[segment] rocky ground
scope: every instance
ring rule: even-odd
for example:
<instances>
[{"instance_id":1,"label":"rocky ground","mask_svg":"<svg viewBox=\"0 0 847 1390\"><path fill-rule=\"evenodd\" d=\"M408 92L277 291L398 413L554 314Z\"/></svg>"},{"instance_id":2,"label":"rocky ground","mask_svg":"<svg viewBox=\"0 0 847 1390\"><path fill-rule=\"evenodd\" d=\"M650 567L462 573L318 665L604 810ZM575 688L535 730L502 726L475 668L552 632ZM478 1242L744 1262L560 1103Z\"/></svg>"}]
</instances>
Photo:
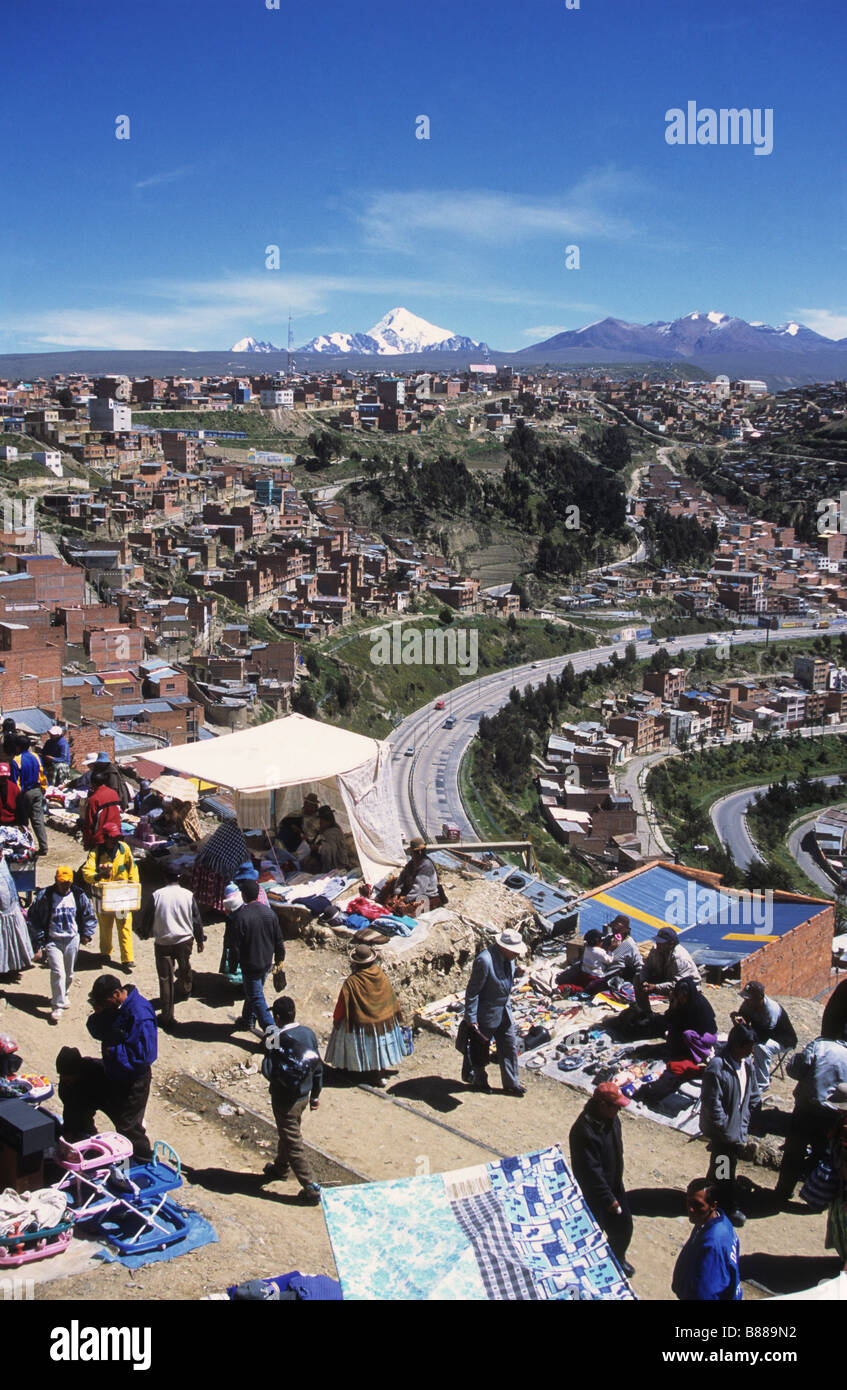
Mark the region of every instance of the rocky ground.
<instances>
[{"instance_id":1,"label":"rocky ground","mask_svg":"<svg viewBox=\"0 0 847 1390\"><path fill-rule=\"evenodd\" d=\"M209 926L207 950L197 958L194 997L178 1006L178 1032L161 1035L147 1122L151 1137L167 1139L181 1156L188 1180L181 1199L202 1213L216 1228L218 1243L132 1274L118 1264L100 1266L38 1286L38 1297L54 1299L109 1298L194 1299L238 1281L298 1268L310 1272L335 1272L321 1210L300 1207L295 1183L260 1184L259 1173L273 1150L267 1087L257 1072L262 1048L258 1038L226 1030L240 1006L217 974L223 926ZM319 1110L305 1118L304 1136L331 1158L316 1160L322 1181L377 1180L456 1168L557 1143L567 1146L567 1135L586 1098L584 1093L541 1076L529 1076L524 1100L469 1092L459 1080L459 1059L450 1041L422 1031L413 1055L383 1093L329 1078ZM705 1171L708 1156L702 1142L624 1113L622 1117L628 1185L636 1218L630 1257L638 1269L632 1284L641 1299L669 1299L673 1263L689 1231L680 1196L688 1180ZM69 1010L57 1028L49 1025L49 976L40 966L23 973L18 984L0 985L0 1030L16 1037L28 1071L53 1073L58 1046L69 1044L97 1052L85 1028L87 991L100 968L97 956L83 952ZM748 1271L769 1287L803 1287L837 1269L824 1250L825 1218L796 1203L788 1212L758 1216L755 1200L749 1202L751 1217L741 1235L742 1255L757 1257ZM325 1041L346 962L343 950L326 941L319 950L314 942L290 941L287 955L288 990L298 1001L299 1016ZM449 992L466 973L439 949L430 961L426 985L405 968L410 1007ZM765 1117L765 1144L776 1152L790 1100L790 1083L776 1081ZM81 863L80 844L52 831L50 855L39 866L39 884L49 882L57 862ZM157 994L152 944L136 940L135 985L151 999ZM820 1009L806 1001L784 1000L802 1043L816 1035ZM725 1027L738 998L733 989L709 991L720 1023ZM776 1178L773 1168L745 1162L739 1170L751 1184L770 1189ZM748 1283L745 1298L764 1296ZM464 933L455 926L456 945L463 945ZM401 983L403 967L391 971Z\"/></svg>"}]
</instances>

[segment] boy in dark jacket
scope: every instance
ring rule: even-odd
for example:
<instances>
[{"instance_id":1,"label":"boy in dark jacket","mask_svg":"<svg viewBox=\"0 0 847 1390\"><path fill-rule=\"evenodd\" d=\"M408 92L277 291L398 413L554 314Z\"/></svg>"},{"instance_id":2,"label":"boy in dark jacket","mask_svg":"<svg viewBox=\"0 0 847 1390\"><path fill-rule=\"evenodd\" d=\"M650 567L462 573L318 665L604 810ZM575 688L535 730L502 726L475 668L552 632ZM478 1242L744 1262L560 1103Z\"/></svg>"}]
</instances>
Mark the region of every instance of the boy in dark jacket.
<instances>
[{"instance_id":1,"label":"boy in dark jacket","mask_svg":"<svg viewBox=\"0 0 847 1390\"><path fill-rule=\"evenodd\" d=\"M262 1073L270 1084L270 1096L279 1138L276 1161L265 1165L265 1178L285 1180L291 1168L301 1184L301 1199L311 1206L320 1202L320 1189L313 1176L300 1134L301 1119L308 1100L310 1111L318 1108L323 1078L323 1071L317 1038L310 1028L295 1024L296 1008L293 999L284 995L274 1002L272 1010L274 1024L266 1034L266 1053L262 1065Z\"/></svg>"},{"instance_id":2,"label":"boy in dark jacket","mask_svg":"<svg viewBox=\"0 0 847 1390\"><path fill-rule=\"evenodd\" d=\"M629 1100L614 1083L607 1082L598 1085L571 1130L569 1137L572 1171L587 1204L599 1226L606 1234L611 1248L626 1276L631 1277L636 1271L625 1257L633 1233L633 1223L623 1182L623 1149L619 1110L629 1104Z\"/></svg>"},{"instance_id":3,"label":"boy in dark jacket","mask_svg":"<svg viewBox=\"0 0 847 1390\"><path fill-rule=\"evenodd\" d=\"M94 1116L98 1109L108 1115L116 1130L132 1141L134 1157L143 1163L151 1158L152 1150L143 1122L151 1081L151 1064L157 1059L157 1033L155 1015L151 1003L132 985L123 986L115 976L103 975L95 980L89 999L94 1011L87 1021L88 1032L101 1043L102 1060L82 1058L76 1049L62 1049L57 1059L60 1080L59 1097L63 1105L64 1136L71 1142L95 1133Z\"/></svg>"}]
</instances>

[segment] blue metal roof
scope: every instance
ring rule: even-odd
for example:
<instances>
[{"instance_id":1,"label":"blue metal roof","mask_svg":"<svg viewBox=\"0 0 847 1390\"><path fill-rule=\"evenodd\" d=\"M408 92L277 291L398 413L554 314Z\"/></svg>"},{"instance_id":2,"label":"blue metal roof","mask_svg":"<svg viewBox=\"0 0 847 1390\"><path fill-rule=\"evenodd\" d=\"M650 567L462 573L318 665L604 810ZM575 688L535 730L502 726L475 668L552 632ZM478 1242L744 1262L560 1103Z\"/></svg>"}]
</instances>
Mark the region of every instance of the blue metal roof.
<instances>
[{"instance_id":1,"label":"blue metal roof","mask_svg":"<svg viewBox=\"0 0 847 1390\"><path fill-rule=\"evenodd\" d=\"M760 895L741 895L720 890L659 865L653 865L623 881L601 886L579 905L580 933L593 929L603 930L619 912L629 915L633 940L650 941L662 925L678 929L687 949L700 963L732 964L751 954L769 941L779 938L819 913L826 903L795 901L767 901Z\"/></svg>"},{"instance_id":2,"label":"blue metal roof","mask_svg":"<svg viewBox=\"0 0 847 1390\"><path fill-rule=\"evenodd\" d=\"M56 721L54 717L48 715L42 710L36 707L4 710L4 716L14 718L17 724L25 726L31 732L35 734L46 734Z\"/></svg>"}]
</instances>

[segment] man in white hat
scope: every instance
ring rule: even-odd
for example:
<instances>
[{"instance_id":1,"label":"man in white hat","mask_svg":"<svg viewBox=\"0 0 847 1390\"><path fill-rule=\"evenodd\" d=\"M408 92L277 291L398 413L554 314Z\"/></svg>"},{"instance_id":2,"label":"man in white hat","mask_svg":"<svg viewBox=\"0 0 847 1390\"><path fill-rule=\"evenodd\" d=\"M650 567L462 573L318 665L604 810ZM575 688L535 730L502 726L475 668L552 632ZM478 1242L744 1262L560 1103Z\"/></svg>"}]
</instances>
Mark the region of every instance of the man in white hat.
<instances>
[{"instance_id":1,"label":"man in white hat","mask_svg":"<svg viewBox=\"0 0 847 1390\"><path fill-rule=\"evenodd\" d=\"M517 1047L510 997L515 977L516 961L526 953L526 947L518 931L506 930L499 933L493 944L480 952L474 963L465 996L465 1021L484 1042L496 1041L504 1095L521 1097L526 1093L518 1078ZM486 1092L490 1091L484 1063L473 1068L473 1089Z\"/></svg>"}]
</instances>

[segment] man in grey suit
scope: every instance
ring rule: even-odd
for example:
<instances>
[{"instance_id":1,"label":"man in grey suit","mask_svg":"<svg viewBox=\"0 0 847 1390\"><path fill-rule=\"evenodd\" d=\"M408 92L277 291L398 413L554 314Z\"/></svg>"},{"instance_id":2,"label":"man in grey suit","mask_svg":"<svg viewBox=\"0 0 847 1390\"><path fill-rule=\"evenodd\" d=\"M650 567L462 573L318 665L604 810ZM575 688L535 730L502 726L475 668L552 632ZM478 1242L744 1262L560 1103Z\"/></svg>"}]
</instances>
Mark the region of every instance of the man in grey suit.
<instances>
[{"instance_id":1,"label":"man in grey suit","mask_svg":"<svg viewBox=\"0 0 847 1390\"><path fill-rule=\"evenodd\" d=\"M525 954L526 947L518 931L505 930L499 934L492 945L481 951L474 962L465 997L465 1019L469 1027L475 1030L485 1042L496 1039L504 1094L521 1098L526 1093L518 1079L516 1038L510 1002L510 997L514 981L517 959ZM474 1068L473 1089L486 1092L490 1091L484 1064Z\"/></svg>"}]
</instances>

